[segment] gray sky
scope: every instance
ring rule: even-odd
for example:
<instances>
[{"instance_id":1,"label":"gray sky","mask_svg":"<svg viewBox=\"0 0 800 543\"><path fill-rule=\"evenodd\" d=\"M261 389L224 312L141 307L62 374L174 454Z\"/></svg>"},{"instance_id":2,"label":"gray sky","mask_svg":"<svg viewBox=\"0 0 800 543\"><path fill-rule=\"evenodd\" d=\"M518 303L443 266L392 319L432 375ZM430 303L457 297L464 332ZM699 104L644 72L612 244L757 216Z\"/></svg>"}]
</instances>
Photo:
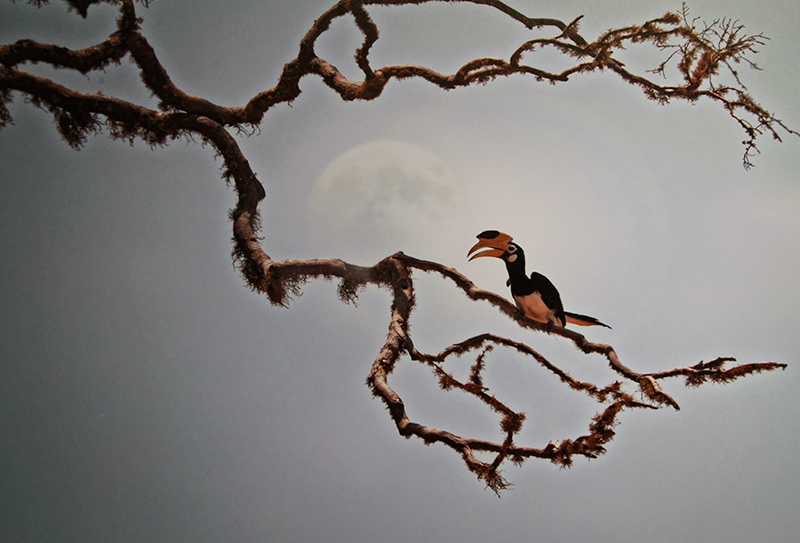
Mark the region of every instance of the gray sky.
<instances>
[{"instance_id":1,"label":"gray sky","mask_svg":"<svg viewBox=\"0 0 800 543\"><path fill-rule=\"evenodd\" d=\"M742 170L742 132L722 110L710 104L658 106L608 73L553 86L518 77L447 93L420 82L393 82L375 103L343 103L316 79L305 79L295 104L268 112L260 134L240 141L268 192L262 207L266 249L276 258L340 257L365 265L398 250L454 266L482 286L507 295L503 266L492 259L465 262L476 233L491 227L509 232L527 250L529 265L558 284L567 309L595 315L614 329L587 331L589 339L613 344L625 363L640 371L655 371L723 356L790 363L788 371L750 377L729 385L685 389L679 379L664 383L683 410L625 413L605 457L564 470L532 460L503 472L516 485L497 500L448 448L400 438L382 403L372 398L363 381L385 336L389 301L385 292L367 289L356 308L339 303L333 283L310 283L287 311L248 291L231 264L228 210L235 202L209 149L181 142L160 150L94 138L78 153L60 141L49 117L17 97L11 109L16 123L0 132L0 488L0 532L4 541L499 541L606 541L787 542L800 530L797 354L800 350L800 242L800 140L763 141L755 170ZM161 2L140 10L144 31L179 87L225 104L239 104L273 84L307 29L330 1ZM448 72L474 56L505 56L526 34L489 9L443 5L371 10L383 34L374 51L376 63L420 62ZM562 340L524 333L486 307L463 299L441 280L418 274L418 309L411 324L419 347L432 351L487 330L527 341L578 378L612 382L599 357L583 357ZM770 37L755 59L763 71L741 70L755 98L795 129L799 128L797 2L692 1L689 8L701 18L731 17ZM583 433L598 406L526 360L498 351L490 357L492 387L528 416L524 436L534 446ZM498 421L459 392L440 393L428 370L406 360L392 379L414 421L498 439ZM91 44L113 29L114 10L96 8L85 21L57 2L45 8L0 3L0 43L28 37L75 47ZM670 2L567 2L519 0L510 4L530 15L570 19L585 13L581 32L589 39L610 27L636 23L681 7ZM88 78L57 74L63 82L152 103L126 60L119 68ZM351 57L359 38L351 25L340 20L318 50L356 76ZM420 217L423 209L439 209L440 219L410 223L402 234L387 233L405 217ZM318 217L329 182L354 195L350 201L328 196L327 219ZM397 182L365 188L370 171ZM330 225L349 217L344 237L329 235ZM364 239L352 240L363 222Z\"/></svg>"}]
</instances>

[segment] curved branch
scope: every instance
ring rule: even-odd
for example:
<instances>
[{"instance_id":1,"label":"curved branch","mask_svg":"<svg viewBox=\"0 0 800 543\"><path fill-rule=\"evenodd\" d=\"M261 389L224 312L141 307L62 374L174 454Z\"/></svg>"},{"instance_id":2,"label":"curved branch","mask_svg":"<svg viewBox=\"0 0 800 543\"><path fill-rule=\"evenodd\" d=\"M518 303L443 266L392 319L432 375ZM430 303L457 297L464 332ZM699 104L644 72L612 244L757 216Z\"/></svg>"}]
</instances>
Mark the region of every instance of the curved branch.
<instances>
[{"instance_id":1,"label":"curved branch","mask_svg":"<svg viewBox=\"0 0 800 543\"><path fill-rule=\"evenodd\" d=\"M618 415L625 409L642 408L653 410L666 405L679 410L679 404L662 389L658 381L667 377L686 376L694 387L707 380L714 382L728 382L746 375L786 368L786 364L768 363L747 364L724 370L721 362L733 359L720 359L711 363L648 374L637 373L620 362L612 347L590 342L582 335L567 329L554 327L548 332L570 340L585 353L599 353L606 357L611 368L625 379L637 385L641 395L652 403L639 402L622 390L620 381L603 387L576 380L526 344L492 334L482 334L452 345L435 355L420 352L414 347L409 331L410 316L415 305L412 269L437 273L452 281L471 299L488 302L513 319L517 313L509 302L496 294L480 289L457 271L437 263L417 259L397 252L371 267L353 267L339 260L289 261L271 262L269 268L273 280L299 284L311 277L337 277L356 285L370 283L389 288L393 294L392 311L386 340L374 362L366 383L387 407L400 435L418 437L426 443L441 443L451 448L461 456L467 467L496 492L509 486L499 470L506 458L518 463L529 457L547 459L563 467L571 466L574 455L595 458L606 452L604 447L613 437ZM525 416L512 410L484 386L481 376L490 345L505 346L534 359L572 389L582 391L606 407L592 419L589 434L561 441L552 441L543 448L520 446L513 441L522 427ZM505 436L501 442L459 436L412 421L407 414L403 400L390 386L389 377L403 355L430 366L444 390L456 388L473 395L502 415L501 426ZM447 358L483 349L478 356L467 383L460 382L441 365ZM546 330L542 324L523 318L519 325L538 331ZM476 458L474 451L484 451L497 454L491 462L482 462Z\"/></svg>"},{"instance_id":2,"label":"curved branch","mask_svg":"<svg viewBox=\"0 0 800 543\"><path fill-rule=\"evenodd\" d=\"M71 50L65 47L41 43L28 39L22 39L10 45L0 45L0 64L10 68L26 62L41 62L49 64L57 68L68 68L84 74L97 70L102 70L112 63L118 63L127 54L128 40L133 33L138 30L138 22L131 4L127 2L122 7L122 13L118 23L118 30L101 43L79 50Z\"/></svg>"},{"instance_id":3,"label":"curved branch","mask_svg":"<svg viewBox=\"0 0 800 543\"><path fill-rule=\"evenodd\" d=\"M301 93L299 83L304 76L318 76L344 100L375 100L392 79L420 78L444 90L523 73L552 82L564 82L577 74L607 69L660 102L707 98L719 103L747 134L744 163L749 167L757 136L767 133L780 140L778 129L797 135L749 96L732 65L741 62L756 66L746 58L764 38L742 35L742 26L723 19L701 28L686 15L668 14L640 25L610 30L589 43L578 32L579 17L567 24L554 19L527 17L499 0L448 0L453 4L476 4L495 9L531 30L557 29L556 36L527 39L506 59L482 57L467 62L453 74L442 74L424 66L394 65L372 68L369 56L380 32L364 6L405 6L445 0L340 0L317 19L300 42L297 56L286 64L276 85L257 94L243 107L224 107L178 89L139 28L132 0L121 0L121 15L115 31L101 43L77 51L24 39L0 49L0 124L11 122L6 104L14 91L26 95L31 102L50 111L67 143L79 148L89 134L106 128L111 137L128 140L139 138L151 145L162 145L174 138L198 136L213 147L224 162L223 176L232 183L239 199L230 214L233 225L233 255L249 287L266 294L273 304L286 306L306 281L317 278L339 278L338 296L345 302L354 302L360 289L369 283L390 290L393 299L386 340L371 367L366 383L385 404L400 434L444 444L461 456L468 468L496 492L509 485L499 472L506 459L519 464L528 457L548 459L561 466L569 466L576 455L595 459L613 437L618 415L625 409L656 409L666 406L679 409L678 403L660 387L663 379L684 376L689 387L708 382L725 383L750 374L786 368L785 364L770 362L724 367L731 357L653 373L639 373L621 362L612 346L589 341L580 333L518 317L517 308L505 298L480 288L454 269L397 252L372 266L356 266L337 259L273 260L262 247L259 232L258 205L266 193L229 129L243 130L259 123L267 111L276 104L294 100ZM415 350L408 326L415 305L413 270L440 275L474 301L485 302L526 329L565 338L586 354L600 354L619 378L637 386L642 402L623 391L621 380L602 386L576 380L527 344L492 334L481 334L444 348L436 355ZM589 433L572 439L552 441L542 448L519 446L515 441L526 416L511 409L483 383L483 373L491 350L496 347L508 348L536 361L572 389L584 392L604 407L589 423ZM403 356L429 366L445 390L456 389L472 395L501 415L501 440L493 441L460 436L410 420L401 397L389 386L389 376ZM144 86L159 99L159 111L110 96L77 92L48 79L25 72L23 64L40 62L84 73L104 68L129 54L138 66ZM351 81L335 66L315 53L315 44L336 18L351 15L364 38L354 57L364 81ZM681 82L663 85L630 70L613 55L632 43L647 43L670 54L653 72L664 77L673 61ZM558 73L524 63L527 54L545 47L575 61ZM451 356L477 352L468 381L460 382L444 367ZM733 74L737 86L718 86L712 79L724 66ZM91 4L109 0L66 0L83 15ZM475 450L496 454L489 463L477 459Z\"/></svg>"}]
</instances>

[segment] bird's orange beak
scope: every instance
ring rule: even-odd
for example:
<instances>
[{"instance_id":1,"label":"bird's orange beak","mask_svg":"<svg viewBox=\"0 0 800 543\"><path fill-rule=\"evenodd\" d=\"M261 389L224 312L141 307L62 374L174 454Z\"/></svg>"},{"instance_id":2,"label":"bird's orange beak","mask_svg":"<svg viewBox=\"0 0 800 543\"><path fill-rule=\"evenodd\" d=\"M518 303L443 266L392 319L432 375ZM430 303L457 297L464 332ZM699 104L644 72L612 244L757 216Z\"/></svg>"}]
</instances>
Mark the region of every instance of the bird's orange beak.
<instances>
[{"instance_id":1,"label":"bird's orange beak","mask_svg":"<svg viewBox=\"0 0 800 543\"><path fill-rule=\"evenodd\" d=\"M470 261L476 258L483 257L495 257L500 258L508 249L508 244L513 238L507 234L500 232L492 232L493 237L483 237L485 233L478 236L479 241L467 252L468 256L481 249L488 249L488 250L474 254L469 259Z\"/></svg>"}]
</instances>

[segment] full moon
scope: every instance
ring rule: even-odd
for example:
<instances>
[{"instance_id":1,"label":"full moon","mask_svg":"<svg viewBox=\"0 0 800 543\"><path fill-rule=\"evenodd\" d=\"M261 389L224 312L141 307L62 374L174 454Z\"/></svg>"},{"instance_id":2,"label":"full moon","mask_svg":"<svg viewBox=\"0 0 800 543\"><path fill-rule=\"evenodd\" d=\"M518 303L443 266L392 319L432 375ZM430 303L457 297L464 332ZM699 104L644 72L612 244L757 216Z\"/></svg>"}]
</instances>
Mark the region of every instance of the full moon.
<instances>
[{"instance_id":1,"label":"full moon","mask_svg":"<svg viewBox=\"0 0 800 543\"><path fill-rule=\"evenodd\" d=\"M330 256L375 260L401 250L409 254L425 258L441 258L443 252L448 253L458 236L464 220L464 197L461 185L455 180L450 167L439 157L419 145L394 141L379 141L358 146L337 157L321 173L310 197L309 208L309 221L317 241L332 252Z\"/></svg>"}]
</instances>

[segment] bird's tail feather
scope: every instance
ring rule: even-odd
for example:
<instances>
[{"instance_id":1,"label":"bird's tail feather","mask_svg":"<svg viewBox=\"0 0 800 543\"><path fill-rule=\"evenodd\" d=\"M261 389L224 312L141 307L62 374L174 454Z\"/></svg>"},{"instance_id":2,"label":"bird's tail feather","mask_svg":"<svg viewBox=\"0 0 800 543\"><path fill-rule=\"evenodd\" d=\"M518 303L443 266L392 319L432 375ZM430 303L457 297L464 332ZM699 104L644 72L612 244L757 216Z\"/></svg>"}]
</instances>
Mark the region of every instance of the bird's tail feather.
<instances>
[{"instance_id":1,"label":"bird's tail feather","mask_svg":"<svg viewBox=\"0 0 800 543\"><path fill-rule=\"evenodd\" d=\"M597 319L593 317L569 312L565 312L566 322L582 326L602 326L608 328L612 328Z\"/></svg>"}]
</instances>

